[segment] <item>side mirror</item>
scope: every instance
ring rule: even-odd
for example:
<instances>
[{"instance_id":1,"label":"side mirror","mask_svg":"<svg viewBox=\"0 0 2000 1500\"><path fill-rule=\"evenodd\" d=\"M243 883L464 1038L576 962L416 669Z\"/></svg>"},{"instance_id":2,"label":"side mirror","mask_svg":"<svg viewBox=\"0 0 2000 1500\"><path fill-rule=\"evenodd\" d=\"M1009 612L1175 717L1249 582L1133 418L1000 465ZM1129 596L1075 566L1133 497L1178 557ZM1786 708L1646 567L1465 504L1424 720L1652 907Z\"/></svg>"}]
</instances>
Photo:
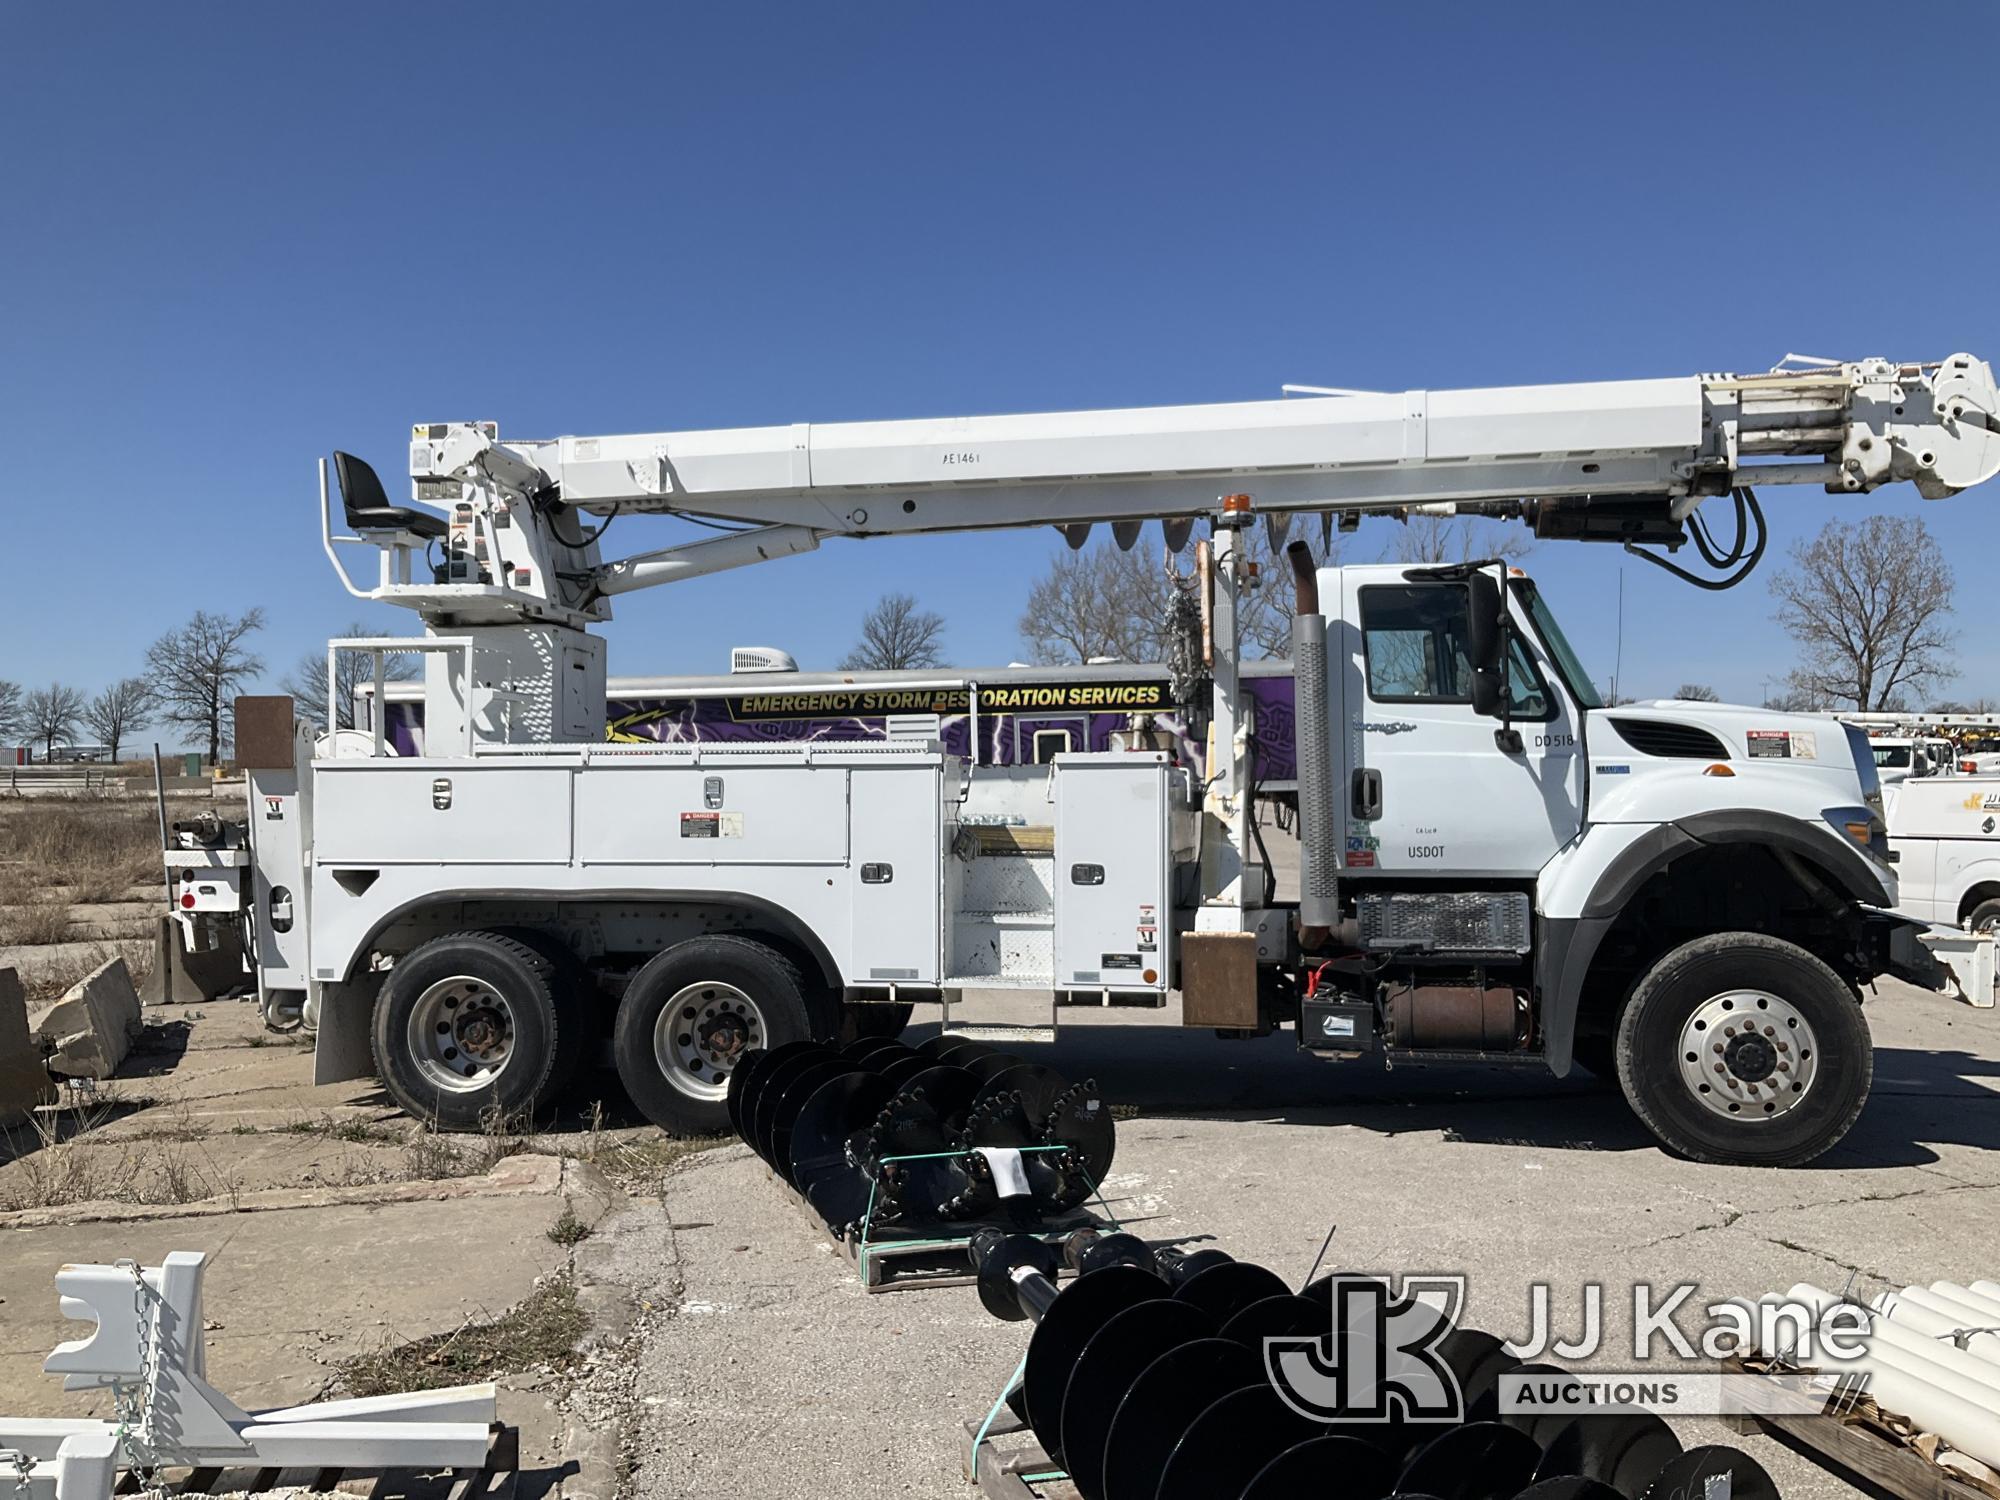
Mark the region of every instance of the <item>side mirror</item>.
<instances>
[{"instance_id":1,"label":"side mirror","mask_svg":"<svg viewBox=\"0 0 2000 1500\"><path fill-rule=\"evenodd\" d=\"M1482 568L1469 576L1469 611L1467 643L1472 670L1471 695L1474 712L1482 716L1502 716L1505 704L1505 603L1500 586L1491 573Z\"/></svg>"},{"instance_id":2,"label":"side mirror","mask_svg":"<svg viewBox=\"0 0 2000 1500\"><path fill-rule=\"evenodd\" d=\"M1472 665L1476 673L1498 673L1502 664L1504 606L1499 585L1490 573L1482 569L1469 578L1469 615L1467 643Z\"/></svg>"},{"instance_id":3,"label":"side mirror","mask_svg":"<svg viewBox=\"0 0 2000 1500\"><path fill-rule=\"evenodd\" d=\"M1504 694L1500 673L1494 668L1476 668L1471 677L1471 701L1474 714L1481 716L1499 716L1502 710Z\"/></svg>"}]
</instances>

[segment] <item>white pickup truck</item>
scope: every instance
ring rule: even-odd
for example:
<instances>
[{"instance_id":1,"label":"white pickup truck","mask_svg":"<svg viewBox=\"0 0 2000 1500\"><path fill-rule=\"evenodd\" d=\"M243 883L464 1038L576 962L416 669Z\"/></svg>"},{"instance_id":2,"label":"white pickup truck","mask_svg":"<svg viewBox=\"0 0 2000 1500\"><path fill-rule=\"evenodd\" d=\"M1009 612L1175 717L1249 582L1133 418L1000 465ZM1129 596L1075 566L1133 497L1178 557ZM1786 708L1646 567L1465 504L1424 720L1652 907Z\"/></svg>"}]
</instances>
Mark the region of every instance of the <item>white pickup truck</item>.
<instances>
[{"instance_id":1,"label":"white pickup truck","mask_svg":"<svg viewBox=\"0 0 2000 1500\"><path fill-rule=\"evenodd\" d=\"M1883 790L1890 842L1897 859L1900 910L1921 920L2000 933L2000 776L1960 776L1913 778L1886 785Z\"/></svg>"}]
</instances>

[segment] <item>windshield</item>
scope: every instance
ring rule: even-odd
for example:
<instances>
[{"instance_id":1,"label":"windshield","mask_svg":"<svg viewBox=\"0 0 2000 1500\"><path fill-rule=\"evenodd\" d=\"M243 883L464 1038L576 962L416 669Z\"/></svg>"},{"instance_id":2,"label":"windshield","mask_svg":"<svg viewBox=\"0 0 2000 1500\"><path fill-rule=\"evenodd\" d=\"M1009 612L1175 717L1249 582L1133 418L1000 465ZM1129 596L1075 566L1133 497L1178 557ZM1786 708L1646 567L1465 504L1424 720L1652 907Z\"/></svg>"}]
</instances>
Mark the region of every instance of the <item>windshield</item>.
<instances>
[{"instance_id":1,"label":"windshield","mask_svg":"<svg viewBox=\"0 0 2000 1500\"><path fill-rule=\"evenodd\" d=\"M1531 621L1551 655L1566 686L1582 707L1594 709L1604 707L1603 700L1531 579L1515 580L1514 588L1526 605Z\"/></svg>"},{"instance_id":2,"label":"windshield","mask_svg":"<svg viewBox=\"0 0 2000 1500\"><path fill-rule=\"evenodd\" d=\"M1908 745L1891 745L1878 743L1872 746L1874 762L1878 768L1901 769L1908 768L1912 762L1912 748Z\"/></svg>"}]
</instances>

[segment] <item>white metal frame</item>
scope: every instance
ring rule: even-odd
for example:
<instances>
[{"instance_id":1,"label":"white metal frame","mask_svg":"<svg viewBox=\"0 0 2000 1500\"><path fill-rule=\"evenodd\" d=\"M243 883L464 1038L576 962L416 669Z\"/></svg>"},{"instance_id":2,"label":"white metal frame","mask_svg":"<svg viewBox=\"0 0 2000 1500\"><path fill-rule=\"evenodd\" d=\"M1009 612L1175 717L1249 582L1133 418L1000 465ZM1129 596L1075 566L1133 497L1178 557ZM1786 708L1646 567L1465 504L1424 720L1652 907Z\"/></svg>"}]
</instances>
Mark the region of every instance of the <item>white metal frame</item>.
<instances>
[{"instance_id":1,"label":"white metal frame","mask_svg":"<svg viewBox=\"0 0 2000 1500\"><path fill-rule=\"evenodd\" d=\"M202 1282L208 1258L203 1252L176 1251L155 1268L132 1263L64 1265L55 1277L63 1316L94 1325L89 1335L58 1345L43 1363L44 1372L63 1376L65 1391L110 1390L117 1420L0 1418L0 1476L11 1470L18 1500L110 1500L119 1469L232 1465L262 1468L475 1468L485 1463L497 1410L497 1388L489 1383L248 1413L207 1381Z\"/></svg>"},{"instance_id":2,"label":"white metal frame","mask_svg":"<svg viewBox=\"0 0 2000 1500\"><path fill-rule=\"evenodd\" d=\"M330 706L338 702L337 658L341 651L364 651L372 654L373 705L384 704L385 658L391 653L460 653L460 682L470 688L475 640L470 636L434 635L422 637L369 637L337 638L329 640L327 656L327 701ZM371 706L372 755L377 758L386 756L386 713ZM476 749L473 714L463 713L463 755L472 756ZM503 745L491 748L502 749L515 748Z\"/></svg>"}]
</instances>

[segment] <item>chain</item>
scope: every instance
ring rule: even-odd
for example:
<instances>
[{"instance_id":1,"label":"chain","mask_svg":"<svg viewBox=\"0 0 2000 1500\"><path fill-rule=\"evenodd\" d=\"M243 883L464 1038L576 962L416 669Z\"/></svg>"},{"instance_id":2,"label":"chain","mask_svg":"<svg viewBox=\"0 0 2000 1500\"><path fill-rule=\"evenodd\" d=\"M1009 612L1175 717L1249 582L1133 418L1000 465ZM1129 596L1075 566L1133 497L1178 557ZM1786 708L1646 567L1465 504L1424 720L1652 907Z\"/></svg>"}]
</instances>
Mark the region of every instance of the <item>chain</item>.
<instances>
[{"instance_id":1,"label":"chain","mask_svg":"<svg viewBox=\"0 0 2000 1500\"><path fill-rule=\"evenodd\" d=\"M112 1381L114 1406L118 1421L114 1436L126 1460L125 1465L138 1476L145 1492L157 1496L165 1495L151 1444L150 1409L158 1368L158 1321L151 1291L137 1262L121 1261L116 1265L132 1274L140 1372L136 1382Z\"/></svg>"}]
</instances>

